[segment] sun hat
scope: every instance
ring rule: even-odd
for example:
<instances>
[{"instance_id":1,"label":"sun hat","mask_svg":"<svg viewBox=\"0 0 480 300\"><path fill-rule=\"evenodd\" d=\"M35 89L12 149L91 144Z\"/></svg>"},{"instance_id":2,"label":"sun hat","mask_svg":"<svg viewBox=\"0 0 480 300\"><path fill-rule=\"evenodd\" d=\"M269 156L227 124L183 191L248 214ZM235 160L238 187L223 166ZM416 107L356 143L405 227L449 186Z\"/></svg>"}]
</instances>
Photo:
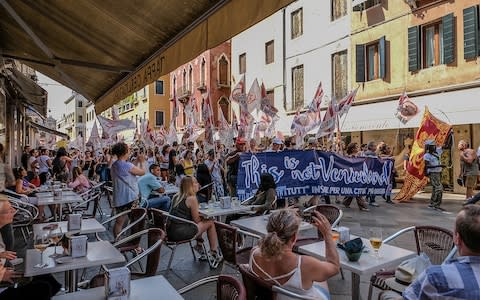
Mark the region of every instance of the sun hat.
<instances>
[{"instance_id":1,"label":"sun hat","mask_svg":"<svg viewBox=\"0 0 480 300\"><path fill-rule=\"evenodd\" d=\"M428 258L425 254L403 261L395 270L395 277L389 278L385 280L386 285L394 290L399 292L403 292L421 273L425 271L427 267L431 264Z\"/></svg>"}]
</instances>

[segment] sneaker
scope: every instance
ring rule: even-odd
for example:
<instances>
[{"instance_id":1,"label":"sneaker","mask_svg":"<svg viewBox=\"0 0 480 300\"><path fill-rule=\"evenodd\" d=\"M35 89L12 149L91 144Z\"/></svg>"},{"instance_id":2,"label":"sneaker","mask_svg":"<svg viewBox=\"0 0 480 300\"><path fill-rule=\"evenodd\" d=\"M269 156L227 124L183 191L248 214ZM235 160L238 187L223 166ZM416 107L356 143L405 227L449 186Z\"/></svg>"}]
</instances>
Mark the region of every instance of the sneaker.
<instances>
[{"instance_id":1,"label":"sneaker","mask_svg":"<svg viewBox=\"0 0 480 300\"><path fill-rule=\"evenodd\" d=\"M386 200L386 203L391 204L396 204L391 200Z\"/></svg>"},{"instance_id":2,"label":"sneaker","mask_svg":"<svg viewBox=\"0 0 480 300\"><path fill-rule=\"evenodd\" d=\"M365 207L359 207L360 211L369 211L369 209Z\"/></svg>"},{"instance_id":3,"label":"sneaker","mask_svg":"<svg viewBox=\"0 0 480 300\"><path fill-rule=\"evenodd\" d=\"M194 247L195 253L196 251L198 255L198 259L201 261L207 261L208 259L207 255L204 248L202 244L198 244Z\"/></svg>"},{"instance_id":4,"label":"sneaker","mask_svg":"<svg viewBox=\"0 0 480 300\"><path fill-rule=\"evenodd\" d=\"M379 206L376 202L372 202L370 203L369 204L369 205L375 207L379 207Z\"/></svg>"},{"instance_id":5,"label":"sneaker","mask_svg":"<svg viewBox=\"0 0 480 300\"><path fill-rule=\"evenodd\" d=\"M217 251L210 251L208 257L209 264L211 268L217 268L219 264L223 259L223 256L219 255Z\"/></svg>"},{"instance_id":6,"label":"sneaker","mask_svg":"<svg viewBox=\"0 0 480 300\"><path fill-rule=\"evenodd\" d=\"M434 208L436 207L431 204L430 204L426 207L430 209L436 209Z\"/></svg>"}]
</instances>

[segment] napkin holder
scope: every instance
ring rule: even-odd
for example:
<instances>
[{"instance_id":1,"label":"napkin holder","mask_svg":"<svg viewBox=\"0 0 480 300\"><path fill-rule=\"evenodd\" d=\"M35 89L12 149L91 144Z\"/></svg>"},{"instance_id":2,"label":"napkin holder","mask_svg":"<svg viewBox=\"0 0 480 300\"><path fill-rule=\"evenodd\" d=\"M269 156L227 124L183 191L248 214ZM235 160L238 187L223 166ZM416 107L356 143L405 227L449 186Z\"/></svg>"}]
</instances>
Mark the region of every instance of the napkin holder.
<instances>
[{"instance_id":1,"label":"napkin holder","mask_svg":"<svg viewBox=\"0 0 480 300\"><path fill-rule=\"evenodd\" d=\"M53 196L54 200L61 200L62 198L62 190L60 189L54 189L53 192Z\"/></svg>"},{"instance_id":2,"label":"napkin holder","mask_svg":"<svg viewBox=\"0 0 480 300\"><path fill-rule=\"evenodd\" d=\"M130 295L130 270L126 267L121 267L119 268L110 269L104 274L105 278L105 293L106 299L111 300L127 300Z\"/></svg>"},{"instance_id":3,"label":"napkin holder","mask_svg":"<svg viewBox=\"0 0 480 300\"><path fill-rule=\"evenodd\" d=\"M85 235L82 235L78 236L74 236L68 237L68 242L67 255L71 256L73 258L81 257L85 257L87 254L87 236Z\"/></svg>"},{"instance_id":4,"label":"napkin holder","mask_svg":"<svg viewBox=\"0 0 480 300\"><path fill-rule=\"evenodd\" d=\"M224 209L228 209L231 208L231 198L227 196L225 197L220 197L220 207Z\"/></svg>"},{"instance_id":5,"label":"napkin holder","mask_svg":"<svg viewBox=\"0 0 480 300\"><path fill-rule=\"evenodd\" d=\"M81 218L81 214L69 214L68 217L68 221L67 225L68 231L73 231L82 229L81 228L81 224L82 220Z\"/></svg>"}]
</instances>

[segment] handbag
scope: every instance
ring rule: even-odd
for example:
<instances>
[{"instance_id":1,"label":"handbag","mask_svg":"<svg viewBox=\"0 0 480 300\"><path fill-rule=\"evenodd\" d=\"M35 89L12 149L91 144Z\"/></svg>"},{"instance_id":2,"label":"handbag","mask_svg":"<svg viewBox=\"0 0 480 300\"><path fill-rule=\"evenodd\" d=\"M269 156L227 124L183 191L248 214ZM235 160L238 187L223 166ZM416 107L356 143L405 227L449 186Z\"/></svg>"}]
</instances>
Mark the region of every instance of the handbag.
<instances>
[{"instance_id":1,"label":"handbag","mask_svg":"<svg viewBox=\"0 0 480 300\"><path fill-rule=\"evenodd\" d=\"M466 178L466 176L461 176L457 178L457 184L461 186L465 186Z\"/></svg>"}]
</instances>

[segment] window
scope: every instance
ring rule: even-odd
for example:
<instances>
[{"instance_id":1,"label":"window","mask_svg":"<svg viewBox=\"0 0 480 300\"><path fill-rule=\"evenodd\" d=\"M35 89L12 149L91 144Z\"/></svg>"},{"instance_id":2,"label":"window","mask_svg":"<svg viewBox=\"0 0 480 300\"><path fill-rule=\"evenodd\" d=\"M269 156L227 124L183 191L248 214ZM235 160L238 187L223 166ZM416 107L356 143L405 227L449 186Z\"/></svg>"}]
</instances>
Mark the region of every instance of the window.
<instances>
[{"instance_id":1,"label":"window","mask_svg":"<svg viewBox=\"0 0 480 300\"><path fill-rule=\"evenodd\" d=\"M358 1L352 0L355 2L351 5L353 5L353 10L356 11L360 11L365 10L372 7L379 5L382 3L382 0L374 0ZM355 4L358 3L361 2L360 4Z\"/></svg>"},{"instance_id":2,"label":"window","mask_svg":"<svg viewBox=\"0 0 480 300\"><path fill-rule=\"evenodd\" d=\"M300 109L304 107L304 69L303 65L301 65L293 68L292 69L292 107L290 107L290 110L296 110L300 108Z\"/></svg>"},{"instance_id":3,"label":"window","mask_svg":"<svg viewBox=\"0 0 480 300\"><path fill-rule=\"evenodd\" d=\"M80 115L78 117L78 123L83 123L83 117L84 116Z\"/></svg>"},{"instance_id":4,"label":"window","mask_svg":"<svg viewBox=\"0 0 480 300\"><path fill-rule=\"evenodd\" d=\"M183 86L182 91L186 91L187 85L188 84L187 81L187 73L185 69L183 71L182 78L182 82Z\"/></svg>"},{"instance_id":5,"label":"window","mask_svg":"<svg viewBox=\"0 0 480 300\"><path fill-rule=\"evenodd\" d=\"M267 102L270 106L275 107L274 94L274 90L270 90L266 91L266 96Z\"/></svg>"},{"instance_id":6,"label":"window","mask_svg":"<svg viewBox=\"0 0 480 300\"><path fill-rule=\"evenodd\" d=\"M386 41L384 36L377 41L372 43L356 45L356 82L362 82L369 81L377 79L384 79L386 75Z\"/></svg>"},{"instance_id":7,"label":"window","mask_svg":"<svg viewBox=\"0 0 480 300\"><path fill-rule=\"evenodd\" d=\"M164 81L162 80L158 80L156 81L155 82L155 94L158 95L164 95Z\"/></svg>"},{"instance_id":8,"label":"window","mask_svg":"<svg viewBox=\"0 0 480 300\"><path fill-rule=\"evenodd\" d=\"M221 110L221 112L227 121L228 122L230 122L230 103L228 99L222 96L218 102L218 104Z\"/></svg>"},{"instance_id":9,"label":"window","mask_svg":"<svg viewBox=\"0 0 480 300\"><path fill-rule=\"evenodd\" d=\"M218 63L218 68L219 72L218 76L218 81L219 85L222 85L227 86L228 84L228 73L229 65L228 61L225 56L226 55L222 55L219 60Z\"/></svg>"},{"instance_id":10,"label":"window","mask_svg":"<svg viewBox=\"0 0 480 300\"><path fill-rule=\"evenodd\" d=\"M82 136L83 138L83 131L78 131L78 136Z\"/></svg>"},{"instance_id":11,"label":"window","mask_svg":"<svg viewBox=\"0 0 480 300\"><path fill-rule=\"evenodd\" d=\"M146 112L143 112L143 119L146 120Z\"/></svg>"},{"instance_id":12,"label":"window","mask_svg":"<svg viewBox=\"0 0 480 300\"><path fill-rule=\"evenodd\" d=\"M265 64L269 64L274 62L274 42L273 40L268 42L265 45Z\"/></svg>"},{"instance_id":13,"label":"window","mask_svg":"<svg viewBox=\"0 0 480 300\"><path fill-rule=\"evenodd\" d=\"M295 39L303 34L303 10L304 9L300 8L291 13L291 39Z\"/></svg>"},{"instance_id":14,"label":"window","mask_svg":"<svg viewBox=\"0 0 480 300\"><path fill-rule=\"evenodd\" d=\"M413 72L422 68L427 68L442 64L449 64L455 62L455 20L452 13L443 17L442 19L436 22L424 25L411 27L408 30L408 55L409 71Z\"/></svg>"},{"instance_id":15,"label":"window","mask_svg":"<svg viewBox=\"0 0 480 300\"><path fill-rule=\"evenodd\" d=\"M332 86L332 94L336 99L340 99L344 97L348 92L348 63L347 50L339 52L332 54L332 77L333 81Z\"/></svg>"},{"instance_id":16,"label":"window","mask_svg":"<svg viewBox=\"0 0 480 300\"><path fill-rule=\"evenodd\" d=\"M192 91L193 85L193 70L191 65L189 66L188 81L188 91Z\"/></svg>"},{"instance_id":17,"label":"window","mask_svg":"<svg viewBox=\"0 0 480 300\"><path fill-rule=\"evenodd\" d=\"M239 55L239 73L242 74L246 73L246 53L242 53L244 54Z\"/></svg>"},{"instance_id":18,"label":"window","mask_svg":"<svg viewBox=\"0 0 480 300\"><path fill-rule=\"evenodd\" d=\"M78 107L83 107L83 102L82 101L78 101Z\"/></svg>"},{"instance_id":19,"label":"window","mask_svg":"<svg viewBox=\"0 0 480 300\"><path fill-rule=\"evenodd\" d=\"M156 111L155 114L155 126L160 127L158 126L163 126L165 124L164 119L164 112L162 111Z\"/></svg>"},{"instance_id":20,"label":"window","mask_svg":"<svg viewBox=\"0 0 480 300\"><path fill-rule=\"evenodd\" d=\"M480 30L479 15L479 6L473 6L463 10L464 30L464 59L476 59L480 54L480 38L479 34Z\"/></svg>"},{"instance_id":21,"label":"window","mask_svg":"<svg viewBox=\"0 0 480 300\"><path fill-rule=\"evenodd\" d=\"M347 13L347 1L345 0L331 0L331 20L333 21L342 17L346 15Z\"/></svg>"},{"instance_id":22,"label":"window","mask_svg":"<svg viewBox=\"0 0 480 300\"><path fill-rule=\"evenodd\" d=\"M200 71L200 86L205 86L205 82L206 66L206 62L204 58L202 58L201 66Z\"/></svg>"}]
</instances>

